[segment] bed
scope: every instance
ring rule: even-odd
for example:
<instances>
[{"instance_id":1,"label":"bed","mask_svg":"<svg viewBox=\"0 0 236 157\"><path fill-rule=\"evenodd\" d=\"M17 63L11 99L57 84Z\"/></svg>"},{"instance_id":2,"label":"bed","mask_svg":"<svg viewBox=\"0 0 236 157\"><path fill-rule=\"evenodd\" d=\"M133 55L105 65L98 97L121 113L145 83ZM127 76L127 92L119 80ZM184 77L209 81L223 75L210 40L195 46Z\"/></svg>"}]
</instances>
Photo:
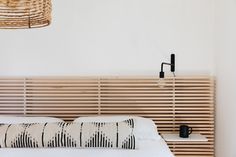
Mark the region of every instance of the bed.
<instances>
[{"instance_id":1,"label":"bed","mask_svg":"<svg viewBox=\"0 0 236 157\"><path fill-rule=\"evenodd\" d=\"M105 149L77 149L69 148L39 149L35 149L19 148L15 149L9 148L0 149L0 156L3 157L53 157L51 156L60 157L112 157L142 157L146 156L147 157L174 157L167 145L163 139L160 139L156 141L143 141L139 143L140 145L139 149L135 150L127 150Z\"/></svg>"},{"instance_id":2,"label":"bed","mask_svg":"<svg viewBox=\"0 0 236 157\"><path fill-rule=\"evenodd\" d=\"M174 157L174 156L165 142L158 133L155 123L151 120L146 118L133 116L103 116L81 117L76 118L73 122L69 123L64 122L61 118L47 117L18 117L0 116L0 153L1 157L42 157L40 156L47 157L55 156L58 157L68 157L66 156L75 157L108 157L112 156L133 157L141 157L145 156L152 157ZM101 132L106 133L106 137L111 137L109 133L113 134L116 130L118 134L115 133L116 139L119 136L126 138L126 135L129 130L124 130L127 132L121 132L125 129L118 126L126 122L130 122L130 120L134 120L132 122L134 125L131 131L135 137L135 147L125 148L99 148L95 146L88 148L84 147L78 148L71 148L72 144L71 146L66 148L60 147L55 148L51 145L50 148L45 147L46 144L42 145L38 148L30 148L27 144L21 145L26 142L25 138L26 136L32 140L37 140L37 134L40 141L44 139L47 135L47 131L53 132L53 134L57 133L58 129L53 130L54 128L49 126L57 124L65 124L72 125L68 128L73 130L73 125L79 125L83 124L83 129L79 128L78 130L74 129L76 135L81 134L79 130L83 130L84 133L89 134L90 131L94 136L93 127L90 127L85 130L85 126L91 124L92 126L95 124L103 125L107 124L109 125L116 124L115 129L112 131L112 127L108 127L101 131L102 128L101 125L97 131ZM25 126L29 124L34 124L31 128L28 126L22 130L21 126ZM5 124L7 127L6 132L2 132ZM79 143L84 136L79 136L80 140L74 141ZM42 133L39 126L44 126ZM62 135L59 141L62 142L63 138ZM67 129L64 125L63 130L64 131ZM17 143L17 146L14 144L11 143ZM40 135L43 133L44 137ZM97 141L100 143L101 139ZM60 135L63 132L59 132ZM70 136L74 136L71 133ZM119 142L120 140L123 138L119 138ZM68 133L69 130L65 131ZM31 133L33 134L31 137Z\"/></svg>"},{"instance_id":3,"label":"bed","mask_svg":"<svg viewBox=\"0 0 236 157\"><path fill-rule=\"evenodd\" d=\"M173 133L178 133L178 128L181 123L186 123L194 129L194 133L200 133L205 136L208 140L207 142L167 142L168 146L176 156L199 156L214 157L214 151L215 136L214 131L214 108L215 104L214 99L214 90L215 86L214 78L210 76L192 76L168 77L164 79L164 85L160 85L159 81L157 76L110 76L72 77L43 77L0 77L0 115L13 116L30 116L28 117L42 116L57 117L69 122L73 121L76 117L102 115L106 116L113 115L125 115L129 114L135 116L141 116L153 120L157 126L160 134ZM8 150L2 149L0 153L5 155ZM125 151L121 149L120 153ZM19 148L17 151L21 151Z\"/></svg>"}]
</instances>

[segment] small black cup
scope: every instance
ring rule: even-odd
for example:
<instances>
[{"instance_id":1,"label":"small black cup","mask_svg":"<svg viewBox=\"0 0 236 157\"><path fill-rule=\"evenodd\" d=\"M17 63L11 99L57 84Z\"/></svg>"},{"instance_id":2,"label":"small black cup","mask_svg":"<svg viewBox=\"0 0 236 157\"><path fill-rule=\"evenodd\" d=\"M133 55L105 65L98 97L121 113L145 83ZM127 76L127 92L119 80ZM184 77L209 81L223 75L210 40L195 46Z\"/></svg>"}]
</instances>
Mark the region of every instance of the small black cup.
<instances>
[{"instance_id":1,"label":"small black cup","mask_svg":"<svg viewBox=\"0 0 236 157\"><path fill-rule=\"evenodd\" d=\"M184 138L188 138L189 136L192 132L192 128L186 125L180 125L179 134L180 137Z\"/></svg>"}]
</instances>

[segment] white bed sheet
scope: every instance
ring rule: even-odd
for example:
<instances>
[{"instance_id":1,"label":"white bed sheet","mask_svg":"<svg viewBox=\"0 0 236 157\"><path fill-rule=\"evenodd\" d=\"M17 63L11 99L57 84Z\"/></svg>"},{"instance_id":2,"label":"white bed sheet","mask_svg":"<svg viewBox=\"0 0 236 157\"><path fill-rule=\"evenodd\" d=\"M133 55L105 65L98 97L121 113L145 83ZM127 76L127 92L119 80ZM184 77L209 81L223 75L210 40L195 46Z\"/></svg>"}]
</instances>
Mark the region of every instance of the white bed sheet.
<instances>
[{"instance_id":1,"label":"white bed sheet","mask_svg":"<svg viewBox=\"0 0 236 157\"><path fill-rule=\"evenodd\" d=\"M131 150L103 149L85 149L63 148L56 148L44 149L38 148L34 149L26 148L1 148L0 151L0 157L174 157L167 145L163 139L160 139L156 141L140 141L139 144L139 149L135 150Z\"/></svg>"}]
</instances>

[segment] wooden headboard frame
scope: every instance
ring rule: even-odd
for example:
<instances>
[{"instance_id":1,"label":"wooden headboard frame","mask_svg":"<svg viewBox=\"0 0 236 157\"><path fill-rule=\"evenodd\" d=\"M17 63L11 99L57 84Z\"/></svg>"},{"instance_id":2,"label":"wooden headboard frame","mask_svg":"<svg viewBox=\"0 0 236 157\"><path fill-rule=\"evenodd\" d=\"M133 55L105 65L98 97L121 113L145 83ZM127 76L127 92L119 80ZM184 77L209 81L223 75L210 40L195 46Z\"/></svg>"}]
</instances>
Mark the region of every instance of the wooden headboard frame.
<instances>
[{"instance_id":1,"label":"wooden headboard frame","mask_svg":"<svg viewBox=\"0 0 236 157\"><path fill-rule=\"evenodd\" d=\"M206 76L176 77L165 78L164 82L160 82L157 76L139 77L107 77L102 77L20 77L0 78L0 115L14 115L37 116L49 116L58 117L70 121L80 116L103 115L135 115L153 119L157 125L160 133L164 133L177 132L180 123L185 123L193 127L194 132L198 132L203 134L208 138L209 142L198 142L184 143L172 142L168 143L173 152L178 156L193 156L210 157L214 156L214 78Z\"/></svg>"}]
</instances>

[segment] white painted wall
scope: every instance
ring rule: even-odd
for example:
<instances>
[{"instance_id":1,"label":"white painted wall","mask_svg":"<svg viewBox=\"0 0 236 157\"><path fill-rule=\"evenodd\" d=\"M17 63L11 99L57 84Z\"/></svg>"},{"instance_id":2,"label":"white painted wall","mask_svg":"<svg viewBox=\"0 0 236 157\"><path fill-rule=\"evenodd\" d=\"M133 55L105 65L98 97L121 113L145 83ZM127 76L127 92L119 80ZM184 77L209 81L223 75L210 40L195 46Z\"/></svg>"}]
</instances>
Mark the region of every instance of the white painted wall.
<instances>
[{"instance_id":1,"label":"white painted wall","mask_svg":"<svg viewBox=\"0 0 236 157\"><path fill-rule=\"evenodd\" d=\"M214 18L214 0L71 0L68 2L64 0L53 0L53 22L51 26L42 29L22 30L0 30L0 41L1 45L0 54L0 75L21 75L25 76L32 75L116 75L120 74L125 75L129 74L142 75L147 74L154 75L159 73L161 61L169 61L169 54L174 52L177 56L177 73L183 73L206 74L212 73L214 66L213 56L214 50L213 34Z\"/></svg>"},{"instance_id":2,"label":"white painted wall","mask_svg":"<svg viewBox=\"0 0 236 157\"><path fill-rule=\"evenodd\" d=\"M217 83L217 105L216 110L217 108L216 129L216 149L217 157L236 157L236 122L235 124L236 118L236 73L235 69L236 65L236 0L216 0L216 19L217 41L216 45L217 55L216 61Z\"/></svg>"},{"instance_id":3,"label":"white painted wall","mask_svg":"<svg viewBox=\"0 0 236 157\"><path fill-rule=\"evenodd\" d=\"M0 30L0 41L1 45L0 54L0 76L7 75L99 75L120 75L133 74L142 75L147 74L154 75L159 73L161 61L168 61L170 52L174 52L177 56L177 73L208 74L213 74L215 69L217 76L217 127L216 131L217 139L217 143L216 147L217 157L236 157L236 125L234 125L236 117L236 101L235 97L236 89L236 73L234 69L236 65L235 59L236 55L236 0L85 0L70 0L70 3L64 0L54 0L54 14L52 26L41 29L23 30ZM216 9L213 3L216 1ZM214 38L218 40L214 43ZM217 52L214 60L215 51Z\"/></svg>"}]
</instances>

